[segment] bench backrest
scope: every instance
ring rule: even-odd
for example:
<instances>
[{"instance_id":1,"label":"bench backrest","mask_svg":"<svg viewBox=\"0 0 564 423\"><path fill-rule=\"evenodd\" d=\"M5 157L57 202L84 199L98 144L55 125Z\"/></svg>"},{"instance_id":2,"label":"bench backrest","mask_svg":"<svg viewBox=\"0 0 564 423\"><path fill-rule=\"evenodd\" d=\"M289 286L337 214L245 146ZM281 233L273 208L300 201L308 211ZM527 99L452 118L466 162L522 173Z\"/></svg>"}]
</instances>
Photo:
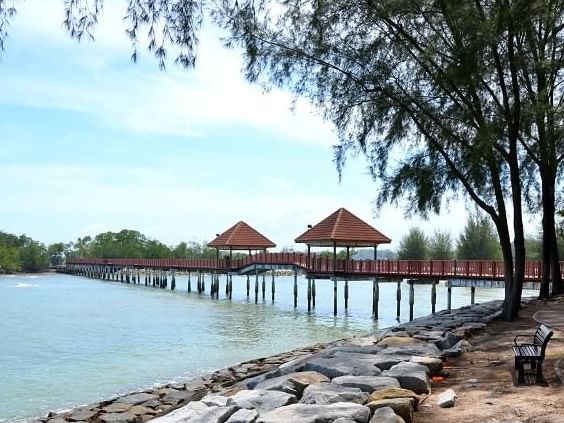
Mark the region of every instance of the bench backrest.
<instances>
[{"instance_id":1,"label":"bench backrest","mask_svg":"<svg viewBox=\"0 0 564 423\"><path fill-rule=\"evenodd\" d=\"M541 346L541 350L540 355L544 358L546 347L549 341L553 335L552 329L548 326L542 323L537 329L534 336L533 341L534 344Z\"/></svg>"}]
</instances>

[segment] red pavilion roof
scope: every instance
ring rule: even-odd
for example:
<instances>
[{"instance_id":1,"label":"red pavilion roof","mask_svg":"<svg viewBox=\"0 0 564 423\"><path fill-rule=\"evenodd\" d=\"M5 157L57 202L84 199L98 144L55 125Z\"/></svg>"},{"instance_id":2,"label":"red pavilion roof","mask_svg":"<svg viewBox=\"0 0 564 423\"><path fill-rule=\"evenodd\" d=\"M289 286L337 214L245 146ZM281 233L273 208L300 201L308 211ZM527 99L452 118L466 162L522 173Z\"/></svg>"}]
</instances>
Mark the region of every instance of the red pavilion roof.
<instances>
[{"instance_id":1,"label":"red pavilion roof","mask_svg":"<svg viewBox=\"0 0 564 423\"><path fill-rule=\"evenodd\" d=\"M276 246L277 245L243 221L240 221L225 231L212 241L207 244L210 247L222 249L247 250L261 250Z\"/></svg>"},{"instance_id":2,"label":"red pavilion roof","mask_svg":"<svg viewBox=\"0 0 564 423\"><path fill-rule=\"evenodd\" d=\"M392 240L344 208L340 208L332 214L299 236L295 240L296 243L304 243L313 246L330 246L371 247L379 244L390 243Z\"/></svg>"}]
</instances>

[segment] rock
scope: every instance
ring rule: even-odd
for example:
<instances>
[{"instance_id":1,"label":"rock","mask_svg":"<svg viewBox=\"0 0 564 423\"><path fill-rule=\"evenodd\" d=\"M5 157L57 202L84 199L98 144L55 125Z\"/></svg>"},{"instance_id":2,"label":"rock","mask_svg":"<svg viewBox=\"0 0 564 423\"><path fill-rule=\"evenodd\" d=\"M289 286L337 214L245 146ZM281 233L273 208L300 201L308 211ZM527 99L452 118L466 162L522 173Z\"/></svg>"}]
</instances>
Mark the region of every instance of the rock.
<instances>
[{"instance_id":1,"label":"rock","mask_svg":"<svg viewBox=\"0 0 564 423\"><path fill-rule=\"evenodd\" d=\"M332 421L332 423L356 423L356 421L355 420L348 417L342 417Z\"/></svg>"},{"instance_id":2,"label":"rock","mask_svg":"<svg viewBox=\"0 0 564 423\"><path fill-rule=\"evenodd\" d=\"M116 402L120 403L124 403L133 405L137 405L150 400L159 398L157 395L145 393L138 393L134 394L131 394L117 399Z\"/></svg>"},{"instance_id":3,"label":"rock","mask_svg":"<svg viewBox=\"0 0 564 423\"><path fill-rule=\"evenodd\" d=\"M211 394L204 397L199 401L209 407L210 406L215 406L222 407L231 406L235 405L234 401L229 397L223 396L221 395Z\"/></svg>"},{"instance_id":4,"label":"rock","mask_svg":"<svg viewBox=\"0 0 564 423\"><path fill-rule=\"evenodd\" d=\"M68 421L61 417L57 417L48 420L48 423L68 423L66 422Z\"/></svg>"},{"instance_id":5,"label":"rock","mask_svg":"<svg viewBox=\"0 0 564 423\"><path fill-rule=\"evenodd\" d=\"M282 375L278 373L279 369L273 371L261 374L253 377L247 378L241 381L238 385L243 387L246 389L255 389L256 385L268 379L276 377Z\"/></svg>"},{"instance_id":6,"label":"rock","mask_svg":"<svg viewBox=\"0 0 564 423\"><path fill-rule=\"evenodd\" d=\"M377 390L382 389L395 387L399 388L400 385L397 379L391 377L377 376L342 376L333 379L331 383L339 385L357 388L361 389L362 391L370 393Z\"/></svg>"},{"instance_id":7,"label":"rock","mask_svg":"<svg viewBox=\"0 0 564 423\"><path fill-rule=\"evenodd\" d=\"M401 355L391 355L387 354L379 355L365 353L361 353L345 352L338 351L334 353L334 357L339 357L343 358L347 360L354 360L358 361L361 360L374 366L381 370L386 370L398 363L404 361L410 360L411 356Z\"/></svg>"},{"instance_id":8,"label":"rock","mask_svg":"<svg viewBox=\"0 0 564 423\"><path fill-rule=\"evenodd\" d=\"M380 408L384 408L388 407L390 408L407 423L411 423L413 414L413 399L409 398L392 398L369 402L367 405L371 410L373 412Z\"/></svg>"},{"instance_id":9,"label":"rock","mask_svg":"<svg viewBox=\"0 0 564 423\"><path fill-rule=\"evenodd\" d=\"M363 346L353 345L347 345L343 346L337 347L331 349L326 352L328 357L336 356L340 353L347 353L368 354L373 354L371 355L378 354L382 349L382 347L375 345L367 345Z\"/></svg>"},{"instance_id":10,"label":"rock","mask_svg":"<svg viewBox=\"0 0 564 423\"><path fill-rule=\"evenodd\" d=\"M232 415L229 418L226 423L254 423L259 415L256 410L240 409Z\"/></svg>"},{"instance_id":11,"label":"rock","mask_svg":"<svg viewBox=\"0 0 564 423\"><path fill-rule=\"evenodd\" d=\"M389 347L382 350L379 354L394 355L424 356L429 357L439 358L444 354L434 344L428 343L422 343L420 344L403 346L399 347Z\"/></svg>"},{"instance_id":12,"label":"rock","mask_svg":"<svg viewBox=\"0 0 564 423\"><path fill-rule=\"evenodd\" d=\"M96 414L97 413L90 410L84 409L80 409L72 411L68 418L69 421L87 421L93 418Z\"/></svg>"},{"instance_id":13,"label":"rock","mask_svg":"<svg viewBox=\"0 0 564 423\"><path fill-rule=\"evenodd\" d=\"M383 407L375 410L373 415L369 423L405 423L404 419L397 415L391 407Z\"/></svg>"},{"instance_id":14,"label":"rock","mask_svg":"<svg viewBox=\"0 0 564 423\"><path fill-rule=\"evenodd\" d=\"M314 371L303 371L305 372L290 373L290 374L269 379L256 385L255 389L275 390L285 392L294 395L298 398L301 398L303 392L306 387L312 384L316 383L329 382L329 379L324 375Z\"/></svg>"},{"instance_id":15,"label":"rock","mask_svg":"<svg viewBox=\"0 0 564 423\"><path fill-rule=\"evenodd\" d=\"M368 403L387 399L400 398L409 398L413 400L413 409L416 411L419 403L419 396L412 391L407 389L399 388L388 388L375 391L370 395L367 401Z\"/></svg>"},{"instance_id":16,"label":"rock","mask_svg":"<svg viewBox=\"0 0 564 423\"><path fill-rule=\"evenodd\" d=\"M113 403L108 405L102 408L102 412L103 411L107 413L119 413L124 412L129 410L132 406L131 404L115 402Z\"/></svg>"},{"instance_id":17,"label":"rock","mask_svg":"<svg viewBox=\"0 0 564 423\"><path fill-rule=\"evenodd\" d=\"M282 407L261 415L257 421L259 423L326 423L333 422L340 418L345 418L357 423L368 423L370 416L370 408L358 404L340 403L325 405L314 405L296 404Z\"/></svg>"},{"instance_id":18,"label":"rock","mask_svg":"<svg viewBox=\"0 0 564 423\"><path fill-rule=\"evenodd\" d=\"M99 417L99 420L106 423L132 423L140 421L139 417L133 414L127 413L109 413L105 414L101 414Z\"/></svg>"},{"instance_id":19,"label":"rock","mask_svg":"<svg viewBox=\"0 0 564 423\"><path fill-rule=\"evenodd\" d=\"M329 358L321 358L312 360L306 363L305 370L314 371L322 374L331 379L341 376L350 375L365 375L376 376L381 374L381 370L369 359L355 359L346 355L342 356Z\"/></svg>"},{"instance_id":20,"label":"rock","mask_svg":"<svg viewBox=\"0 0 564 423\"><path fill-rule=\"evenodd\" d=\"M456 344L460 339L460 337L459 337L452 332L448 331L446 332L445 332L444 336L438 339L435 343L436 346L441 350L449 349L450 348Z\"/></svg>"},{"instance_id":21,"label":"rock","mask_svg":"<svg viewBox=\"0 0 564 423\"><path fill-rule=\"evenodd\" d=\"M457 397L456 393L451 389L449 388L444 392L440 394L437 400L437 403L440 407L445 408L449 408L454 406L456 401Z\"/></svg>"},{"instance_id":22,"label":"rock","mask_svg":"<svg viewBox=\"0 0 564 423\"><path fill-rule=\"evenodd\" d=\"M184 391L172 390L172 392L164 395L161 399L162 402L166 404L177 405L184 402L193 401L199 399L200 395L200 392Z\"/></svg>"},{"instance_id":23,"label":"rock","mask_svg":"<svg viewBox=\"0 0 564 423\"><path fill-rule=\"evenodd\" d=\"M409 361L418 364L425 366L428 370L429 375L433 376L437 375L441 372L443 365L443 361L439 358L419 356L412 356Z\"/></svg>"},{"instance_id":24,"label":"rock","mask_svg":"<svg viewBox=\"0 0 564 423\"><path fill-rule=\"evenodd\" d=\"M389 370L382 373L385 376L396 378L402 388L408 389L418 394L427 394L431 392L430 380L428 376L426 367L412 362L403 362L394 366Z\"/></svg>"},{"instance_id":25,"label":"rock","mask_svg":"<svg viewBox=\"0 0 564 423\"><path fill-rule=\"evenodd\" d=\"M302 356L282 364L272 373L276 376L282 376L286 374L302 371L304 370L305 363L310 360L313 356L313 354L309 354Z\"/></svg>"},{"instance_id":26,"label":"rock","mask_svg":"<svg viewBox=\"0 0 564 423\"><path fill-rule=\"evenodd\" d=\"M445 357L455 357L459 355L463 352L468 352L473 351L473 347L472 346L468 341L464 340L460 340L460 341L455 344L455 345L448 349L443 350L442 352Z\"/></svg>"},{"instance_id":27,"label":"rock","mask_svg":"<svg viewBox=\"0 0 564 423\"><path fill-rule=\"evenodd\" d=\"M154 415L158 413L153 409L141 405L137 405L128 410L128 413L138 415Z\"/></svg>"},{"instance_id":28,"label":"rock","mask_svg":"<svg viewBox=\"0 0 564 423\"><path fill-rule=\"evenodd\" d=\"M215 406L196 409L187 406L178 409L164 416L151 420L151 422L156 423L224 423L238 409L235 407L217 407Z\"/></svg>"},{"instance_id":29,"label":"rock","mask_svg":"<svg viewBox=\"0 0 564 423\"><path fill-rule=\"evenodd\" d=\"M281 391L261 390L245 390L239 392L232 397L231 398L239 408L252 409L256 409L260 413L287 405L296 403L297 401L295 396Z\"/></svg>"},{"instance_id":30,"label":"rock","mask_svg":"<svg viewBox=\"0 0 564 423\"><path fill-rule=\"evenodd\" d=\"M305 404L312 404L323 405L341 402L349 402L353 403L364 404L368 398L368 393L362 391L361 389L352 387L344 386L331 383L310 384L304 391L300 401L298 402Z\"/></svg>"},{"instance_id":31,"label":"rock","mask_svg":"<svg viewBox=\"0 0 564 423\"><path fill-rule=\"evenodd\" d=\"M377 345L380 347L397 347L409 345L420 344L424 343L424 341L414 338L407 336L389 336L381 340Z\"/></svg>"}]
</instances>

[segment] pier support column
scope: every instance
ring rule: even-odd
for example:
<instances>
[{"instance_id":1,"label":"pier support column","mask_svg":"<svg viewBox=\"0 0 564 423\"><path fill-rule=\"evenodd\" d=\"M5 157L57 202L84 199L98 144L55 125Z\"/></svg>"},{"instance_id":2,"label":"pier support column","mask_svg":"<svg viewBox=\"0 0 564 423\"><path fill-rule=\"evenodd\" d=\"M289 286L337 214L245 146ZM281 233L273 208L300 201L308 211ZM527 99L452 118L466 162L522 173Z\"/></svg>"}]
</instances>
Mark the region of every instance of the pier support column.
<instances>
[{"instance_id":1,"label":"pier support column","mask_svg":"<svg viewBox=\"0 0 564 423\"><path fill-rule=\"evenodd\" d=\"M376 276L373 280L373 290L372 295L373 293L372 304L372 311L374 319L378 319L379 315L379 282L377 277Z\"/></svg>"},{"instance_id":2,"label":"pier support column","mask_svg":"<svg viewBox=\"0 0 564 423\"><path fill-rule=\"evenodd\" d=\"M131 269L127 268L126 273L126 278L125 276L126 282L126 283L130 284L131 283L130 278L130 270Z\"/></svg>"},{"instance_id":3,"label":"pier support column","mask_svg":"<svg viewBox=\"0 0 564 423\"><path fill-rule=\"evenodd\" d=\"M229 278L230 272L228 272L226 273L225 288L225 293L227 297L229 294Z\"/></svg>"},{"instance_id":4,"label":"pier support column","mask_svg":"<svg viewBox=\"0 0 564 423\"><path fill-rule=\"evenodd\" d=\"M312 306L315 310L316 304L316 285L315 278L312 278Z\"/></svg>"},{"instance_id":5,"label":"pier support column","mask_svg":"<svg viewBox=\"0 0 564 423\"><path fill-rule=\"evenodd\" d=\"M449 280L447 283L448 287L447 288L447 309L450 313L452 306L452 288Z\"/></svg>"},{"instance_id":6,"label":"pier support column","mask_svg":"<svg viewBox=\"0 0 564 423\"><path fill-rule=\"evenodd\" d=\"M149 283L148 270L147 268L144 269L145 281L145 286L148 286Z\"/></svg>"},{"instance_id":7,"label":"pier support column","mask_svg":"<svg viewBox=\"0 0 564 423\"><path fill-rule=\"evenodd\" d=\"M259 284L259 277L258 268L256 269L255 280L255 300L256 304L258 302Z\"/></svg>"},{"instance_id":8,"label":"pier support column","mask_svg":"<svg viewBox=\"0 0 564 423\"><path fill-rule=\"evenodd\" d=\"M271 285L271 292L272 300L274 303L275 297L275 271L276 270L272 269L272 273L271 278L272 276Z\"/></svg>"},{"instance_id":9,"label":"pier support column","mask_svg":"<svg viewBox=\"0 0 564 423\"><path fill-rule=\"evenodd\" d=\"M401 281L398 281L397 283L396 298L397 303L396 308L396 319L399 321L401 313Z\"/></svg>"},{"instance_id":10,"label":"pier support column","mask_svg":"<svg viewBox=\"0 0 564 423\"><path fill-rule=\"evenodd\" d=\"M201 292L201 273L202 272L198 271L197 278L197 291L199 295Z\"/></svg>"},{"instance_id":11,"label":"pier support column","mask_svg":"<svg viewBox=\"0 0 564 423\"><path fill-rule=\"evenodd\" d=\"M205 276L204 272L202 272L201 281L201 292L204 293L205 291Z\"/></svg>"},{"instance_id":12,"label":"pier support column","mask_svg":"<svg viewBox=\"0 0 564 423\"><path fill-rule=\"evenodd\" d=\"M246 292L247 298L249 297L250 293L250 276L251 275L247 274L246 283Z\"/></svg>"},{"instance_id":13,"label":"pier support column","mask_svg":"<svg viewBox=\"0 0 564 423\"><path fill-rule=\"evenodd\" d=\"M297 306L298 288L297 282L297 278L298 274L297 269L294 269L294 287L293 291L294 297L294 308L298 307Z\"/></svg>"},{"instance_id":14,"label":"pier support column","mask_svg":"<svg viewBox=\"0 0 564 423\"><path fill-rule=\"evenodd\" d=\"M434 280L432 283L431 294L431 302L432 314L435 314L436 310L436 289L437 281Z\"/></svg>"},{"instance_id":15,"label":"pier support column","mask_svg":"<svg viewBox=\"0 0 564 423\"><path fill-rule=\"evenodd\" d=\"M409 284L409 321L413 321L414 313L414 281L410 279Z\"/></svg>"},{"instance_id":16,"label":"pier support column","mask_svg":"<svg viewBox=\"0 0 564 423\"><path fill-rule=\"evenodd\" d=\"M334 285L333 289L334 293L334 316L338 315L337 314L337 280L335 277L334 281Z\"/></svg>"},{"instance_id":17,"label":"pier support column","mask_svg":"<svg viewBox=\"0 0 564 423\"><path fill-rule=\"evenodd\" d=\"M309 276L307 279L307 302L308 312L312 311L311 310L311 279Z\"/></svg>"},{"instance_id":18,"label":"pier support column","mask_svg":"<svg viewBox=\"0 0 564 423\"><path fill-rule=\"evenodd\" d=\"M344 296L345 310L348 310L349 291L349 289L348 280L345 280L344 292Z\"/></svg>"},{"instance_id":19,"label":"pier support column","mask_svg":"<svg viewBox=\"0 0 564 423\"><path fill-rule=\"evenodd\" d=\"M191 273L189 270L188 275L187 288L187 292L190 293L191 293Z\"/></svg>"},{"instance_id":20,"label":"pier support column","mask_svg":"<svg viewBox=\"0 0 564 423\"><path fill-rule=\"evenodd\" d=\"M265 299L266 285L265 279L265 275L263 272L262 277L262 297L263 301Z\"/></svg>"},{"instance_id":21,"label":"pier support column","mask_svg":"<svg viewBox=\"0 0 564 423\"><path fill-rule=\"evenodd\" d=\"M474 286L472 286L471 289L471 304L474 305L475 303L475 290L476 290Z\"/></svg>"},{"instance_id":22,"label":"pier support column","mask_svg":"<svg viewBox=\"0 0 564 423\"><path fill-rule=\"evenodd\" d=\"M233 274L229 273L229 288L228 297L230 301L232 298L232 293L233 289L232 282L232 275Z\"/></svg>"},{"instance_id":23,"label":"pier support column","mask_svg":"<svg viewBox=\"0 0 564 423\"><path fill-rule=\"evenodd\" d=\"M163 289L166 289L168 286L168 270L164 270L164 280Z\"/></svg>"},{"instance_id":24,"label":"pier support column","mask_svg":"<svg viewBox=\"0 0 564 423\"><path fill-rule=\"evenodd\" d=\"M137 284L140 284L140 271L139 267L136 271L137 275Z\"/></svg>"},{"instance_id":25,"label":"pier support column","mask_svg":"<svg viewBox=\"0 0 564 423\"><path fill-rule=\"evenodd\" d=\"M175 273L173 269L171 272L171 290L173 290L174 291L176 286Z\"/></svg>"}]
</instances>

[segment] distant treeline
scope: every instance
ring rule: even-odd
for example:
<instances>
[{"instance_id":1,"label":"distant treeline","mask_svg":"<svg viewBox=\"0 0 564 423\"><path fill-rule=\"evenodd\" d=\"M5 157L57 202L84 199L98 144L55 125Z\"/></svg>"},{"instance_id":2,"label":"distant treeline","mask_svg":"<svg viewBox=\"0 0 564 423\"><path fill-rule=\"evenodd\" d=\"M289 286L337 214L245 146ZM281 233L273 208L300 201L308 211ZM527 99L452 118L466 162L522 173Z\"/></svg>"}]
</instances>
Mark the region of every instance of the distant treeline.
<instances>
[{"instance_id":1,"label":"distant treeline","mask_svg":"<svg viewBox=\"0 0 564 423\"><path fill-rule=\"evenodd\" d=\"M36 241L24 235L18 236L6 233L0 231L0 273L35 272L48 268L50 259L50 255L53 251L51 246L47 247L43 244Z\"/></svg>"}]
</instances>

